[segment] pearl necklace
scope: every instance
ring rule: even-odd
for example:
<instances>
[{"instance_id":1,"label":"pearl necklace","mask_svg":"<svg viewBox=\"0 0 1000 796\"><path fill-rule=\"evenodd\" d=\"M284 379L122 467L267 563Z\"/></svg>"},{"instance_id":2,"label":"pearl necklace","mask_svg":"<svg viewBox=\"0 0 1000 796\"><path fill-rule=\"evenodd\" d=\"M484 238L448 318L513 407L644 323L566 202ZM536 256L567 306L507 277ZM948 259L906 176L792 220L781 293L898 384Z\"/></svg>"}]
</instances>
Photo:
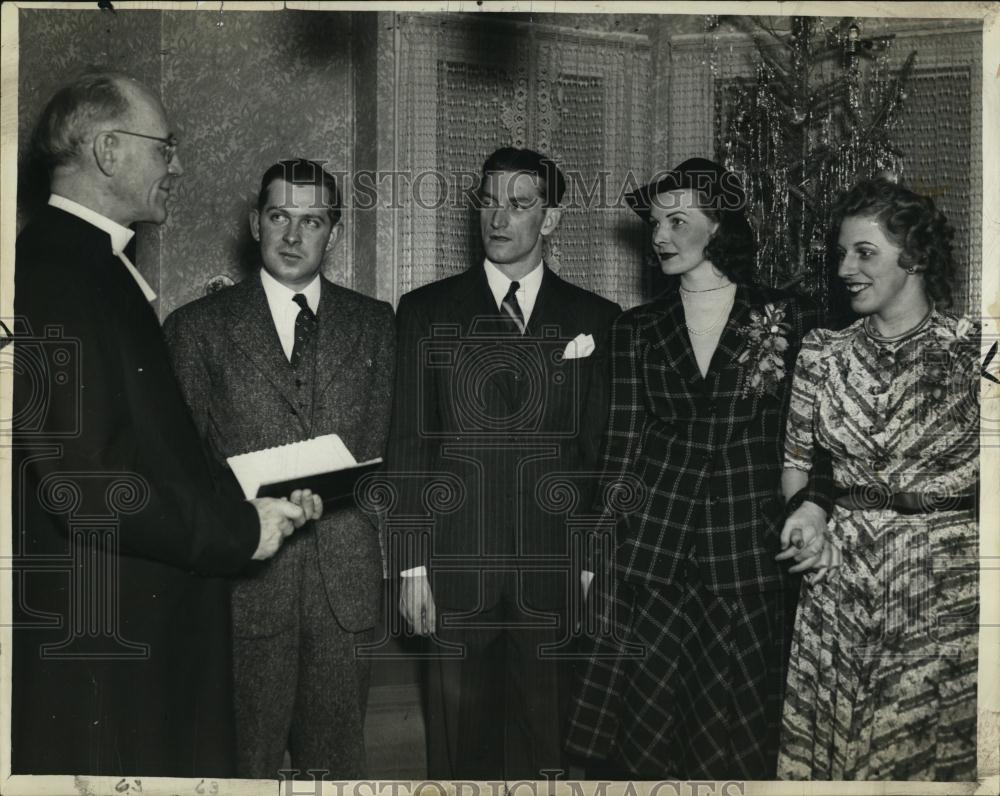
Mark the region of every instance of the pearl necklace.
<instances>
[{"instance_id":1,"label":"pearl necklace","mask_svg":"<svg viewBox=\"0 0 1000 796\"><path fill-rule=\"evenodd\" d=\"M686 328L692 335L701 336L708 335L717 329L727 320L735 300L735 291L732 296L724 305L720 313L709 326L698 329L695 328L685 321ZM686 302L682 294L682 303ZM694 292L711 292L709 291L691 291ZM729 287L727 285L722 287Z\"/></svg>"}]
</instances>

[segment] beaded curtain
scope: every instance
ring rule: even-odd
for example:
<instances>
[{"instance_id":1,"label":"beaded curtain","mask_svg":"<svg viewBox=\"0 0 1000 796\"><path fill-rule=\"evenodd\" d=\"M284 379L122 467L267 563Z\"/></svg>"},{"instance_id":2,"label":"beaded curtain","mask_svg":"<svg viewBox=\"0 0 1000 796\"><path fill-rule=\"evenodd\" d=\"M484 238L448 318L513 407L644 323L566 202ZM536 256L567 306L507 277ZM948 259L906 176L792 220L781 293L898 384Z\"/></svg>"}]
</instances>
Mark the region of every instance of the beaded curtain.
<instances>
[{"instance_id":1,"label":"beaded curtain","mask_svg":"<svg viewBox=\"0 0 1000 796\"><path fill-rule=\"evenodd\" d=\"M874 63L874 82L890 80L898 74L909 52L917 51L915 66L906 85L901 109L891 139L901 152L898 179L919 192L930 195L955 228L954 252L956 268L954 312L979 312L981 297L980 209L982 201L981 170L981 27L942 20L913 22L860 19L864 36L892 35L891 43ZM753 76L756 63L755 48L747 36L718 33L676 37L671 46L671 164L692 156L718 151L726 128L727 102L722 99L740 81ZM861 95L861 103L871 99Z\"/></svg>"},{"instance_id":2,"label":"beaded curtain","mask_svg":"<svg viewBox=\"0 0 1000 796\"><path fill-rule=\"evenodd\" d=\"M420 191L404 191L399 198L397 296L423 284L462 271L482 258L477 216L466 192L476 185L483 160L496 148L509 145L533 148L553 158L569 179L562 222L546 244L545 259L563 278L630 306L642 301L643 275L635 265L647 237L640 222L624 208L623 189L632 190L646 172L650 47L645 36L611 33L580 33L537 25L401 14L399 126L399 168L419 182ZM439 202L446 190L449 201Z\"/></svg>"}]
</instances>

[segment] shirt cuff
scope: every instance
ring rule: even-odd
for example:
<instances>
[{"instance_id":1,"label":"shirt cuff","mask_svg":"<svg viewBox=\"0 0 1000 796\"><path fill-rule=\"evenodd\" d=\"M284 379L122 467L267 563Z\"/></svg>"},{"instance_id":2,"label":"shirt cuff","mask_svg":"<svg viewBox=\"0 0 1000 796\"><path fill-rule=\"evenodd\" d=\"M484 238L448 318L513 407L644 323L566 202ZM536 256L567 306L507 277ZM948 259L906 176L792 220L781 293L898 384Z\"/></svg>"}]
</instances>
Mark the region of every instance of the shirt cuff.
<instances>
[{"instance_id":1,"label":"shirt cuff","mask_svg":"<svg viewBox=\"0 0 1000 796\"><path fill-rule=\"evenodd\" d=\"M427 571L425 566L420 566L409 569L400 572L400 577L407 577L426 576Z\"/></svg>"}]
</instances>

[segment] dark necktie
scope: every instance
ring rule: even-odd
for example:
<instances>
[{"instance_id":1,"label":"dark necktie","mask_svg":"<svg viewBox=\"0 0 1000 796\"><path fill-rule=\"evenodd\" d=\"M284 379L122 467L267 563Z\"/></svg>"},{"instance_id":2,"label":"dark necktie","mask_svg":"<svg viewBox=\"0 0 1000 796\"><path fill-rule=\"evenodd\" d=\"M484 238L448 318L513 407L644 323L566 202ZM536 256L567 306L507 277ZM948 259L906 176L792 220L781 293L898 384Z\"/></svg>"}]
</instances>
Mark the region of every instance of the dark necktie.
<instances>
[{"instance_id":1,"label":"dark necktie","mask_svg":"<svg viewBox=\"0 0 1000 796\"><path fill-rule=\"evenodd\" d=\"M304 294L298 293L293 296L293 301L301 307L295 322L295 338L290 363L293 369L298 369L305 354L315 335L318 325L317 317L309 307Z\"/></svg>"},{"instance_id":2,"label":"dark necktie","mask_svg":"<svg viewBox=\"0 0 1000 796\"><path fill-rule=\"evenodd\" d=\"M505 313L509 315L516 323L520 333L523 334L525 329L525 323L522 311L516 296L516 291L521 287L518 281L512 281L508 291L502 302L501 306Z\"/></svg>"}]
</instances>

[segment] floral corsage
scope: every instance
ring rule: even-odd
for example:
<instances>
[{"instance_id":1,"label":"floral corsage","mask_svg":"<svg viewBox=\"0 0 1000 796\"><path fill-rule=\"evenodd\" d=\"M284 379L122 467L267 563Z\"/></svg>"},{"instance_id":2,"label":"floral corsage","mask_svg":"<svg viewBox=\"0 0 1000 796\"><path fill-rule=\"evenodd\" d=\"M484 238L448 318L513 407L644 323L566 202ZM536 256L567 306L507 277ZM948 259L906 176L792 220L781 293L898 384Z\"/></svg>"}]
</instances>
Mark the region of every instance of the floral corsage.
<instances>
[{"instance_id":1,"label":"floral corsage","mask_svg":"<svg viewBox=\"0 0 1000 796\"><path fill-rule=\"evenodd\" d=\"M762 311L755 308L750 310L750 323L740 327L740 332L747 340L746 347L737 360L741 365L742 397L746 397L752 392L759 396L776 393L786 376L784 353L790 346L786 335L792 330L790 324L785 320L787 302L765 304Z\"/></svg>"},{"instance_id":2,"label":"floral corsage","mask_svg":"<svg viewBox=\"0 0 1000 796\"><path fill-rule=\"evenodd\" d=\"M956 373L956 359L959 353L955 348L960 348L971 339L970 335L977 330L976 322L964 315L958 321L954 330L939 326L934 329L942 344L941 348L925 351L922 378L925 394L929 402L937 402L943 397L948 387L957 378L966 377L970 374Z\"/></svg>"}]
</instances>

